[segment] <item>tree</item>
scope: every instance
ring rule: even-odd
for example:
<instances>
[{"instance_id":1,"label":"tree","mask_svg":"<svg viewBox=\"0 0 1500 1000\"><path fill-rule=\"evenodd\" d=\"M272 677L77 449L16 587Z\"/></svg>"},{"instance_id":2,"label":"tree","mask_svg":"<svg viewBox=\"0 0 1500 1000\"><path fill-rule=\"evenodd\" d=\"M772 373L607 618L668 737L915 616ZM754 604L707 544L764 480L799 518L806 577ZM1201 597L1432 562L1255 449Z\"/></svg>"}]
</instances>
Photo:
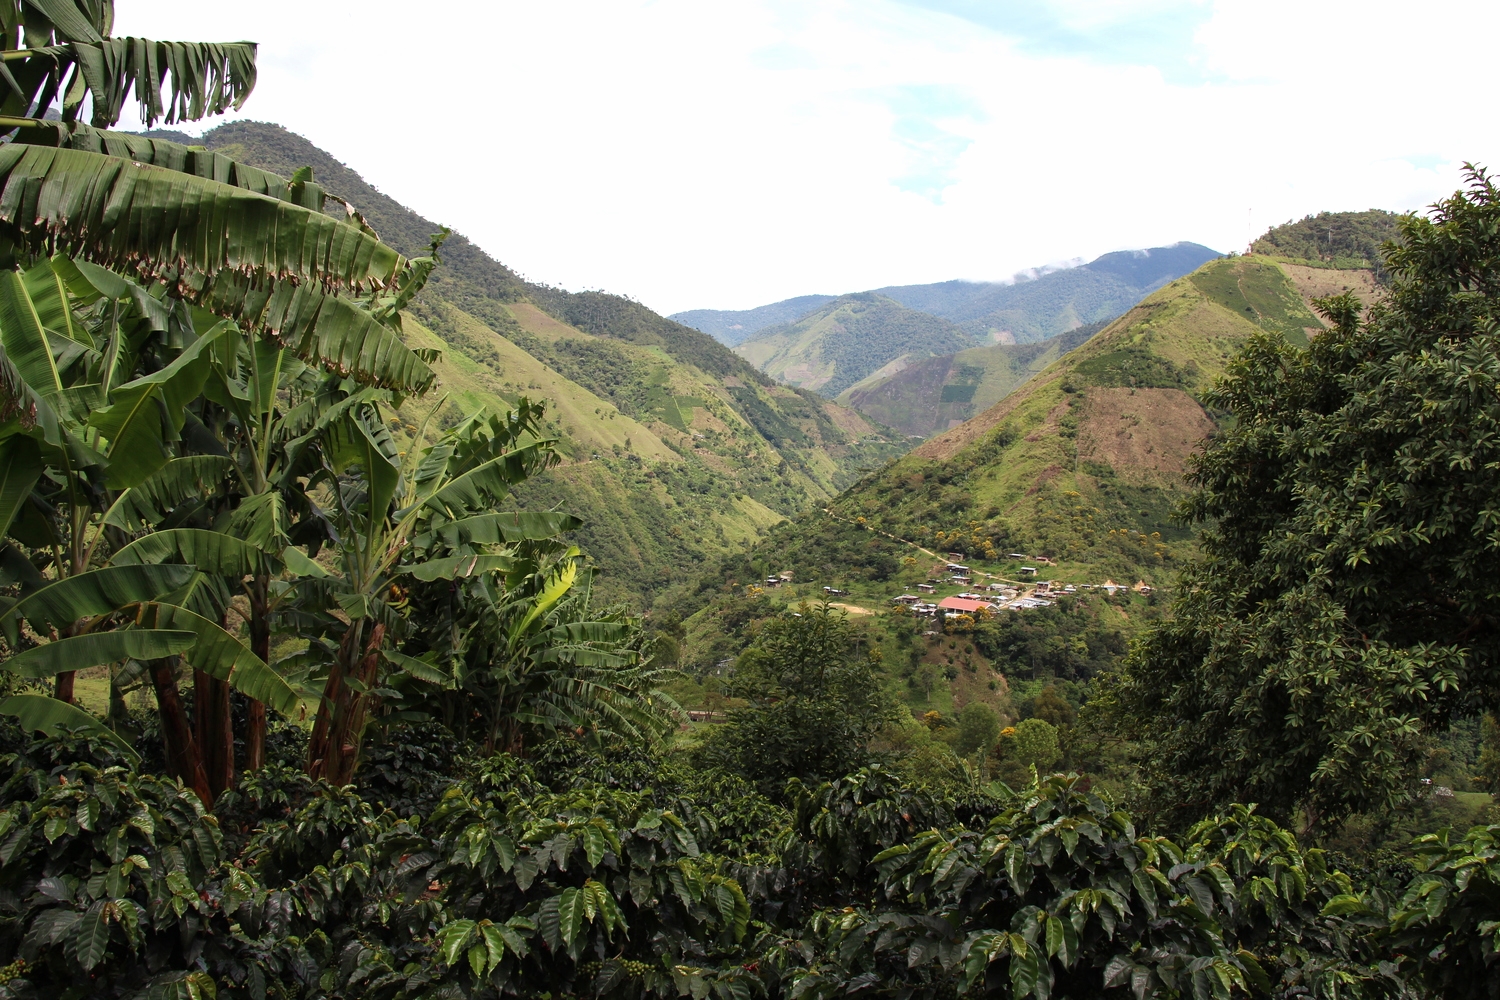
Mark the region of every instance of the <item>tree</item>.
<instances>
[{"instance_id":1,"label":"tree","mask_svg":"<svg viewBox=\"0 0 1500 1000\"><path fill-rule=\"evenodd\" d=\"M1004 758L1025 768L1035 767L1039 771L1045 771L1055 765L1061 757L1060 743L1056 727L1041 718L1032 718L1021 721L1014 727L1008 728L1001 734L1000 751Z\"/></svg>"},{"instance_id":2,"label":"tree","mask_svg":"<svg viewBox=\"0 0 1500 1000\"><path fill-rule=\"evenodd\" d=\"M827 779L850 773L868 760L867 741L894 713L869 657L859 654L845 612L826 604L804 605L770 620L736 663L730 692L749 701L747 706L730 712L725 723L715 727L704 738L701 754L704 761L751 778L767 796L779 796L788 778Z\"/></svg>"},{"instance_id":3,"label":"tree","mask_svg":"<svg viewBox=\"0 0 1500 1000\"><path fill-rule=\"evenodd\" d=\"M965 756L977 755L982 759L993 751L1000 732L1000 720L995 710L985 702L972 701L959 712L956 748L959 754Z\"/></svg>"},{"instance_id":4,"label":"tree","mask_svg":"<svg viewBox=\"0 0 1500 1000\"><path fill-rule=\"evenodd\" d=\"M1161 815L1179 824L1231 800L1258 800L1275 815L1320 827L1348 813L1393 805L1412 788L1426 733L1500 704L1500 615L1493 570L1500 546L1495 500L1500 490L1500 197L1487 175L1470 167L1469 188L1434 207L1430 218L1403 217L1398 241L1385 247L1392 292L1363 318L1361 304L1350 294L1320 304L1335 326L1303 351L1267 334L1253 339L1209 398L1233 419L1208 445L1195 469L1187 516L1201 527L1203 555L1188 573L1170 618L1136 649L1121 693Z\"/></svg>"}]
</instances>

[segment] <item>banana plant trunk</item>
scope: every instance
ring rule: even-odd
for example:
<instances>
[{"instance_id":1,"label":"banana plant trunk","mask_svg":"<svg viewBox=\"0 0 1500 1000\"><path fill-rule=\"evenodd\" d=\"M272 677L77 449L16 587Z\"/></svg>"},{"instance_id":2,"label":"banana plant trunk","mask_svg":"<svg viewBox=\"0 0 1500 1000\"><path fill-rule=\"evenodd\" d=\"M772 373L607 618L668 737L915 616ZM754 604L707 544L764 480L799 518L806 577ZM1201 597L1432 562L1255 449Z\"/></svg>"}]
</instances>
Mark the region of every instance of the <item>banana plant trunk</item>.
<instances>
[{"instance_id":1,"label":"banana plant trunk","mask_svg":"<svg viewBox=\"0 0 1500 1000\"><path fill-rule=\"evenodd\" d=\"M195 668L194 673L194 712L195 738L210 791L215 800L222 792L234 786L234 746L229 685Z\"/></svg>"},{"instance_id":2,"label":"banana plant trunk","mask_svg":"<svg viewBox=\"0 0 1500 1000\"><path fill-rule=\"evenodd\" d=\"M212 810L214 799L192 729L188 723L178 690L175 674L179 658L175 656L147 661L159 709L162 736L169 772L195 791L207 810Z\"/></svg>"},{"instance_id":3,"label":"banana plant trunk","mask_svg":"<svg viewBox=\"0 0 1500 1000\"><path fill-rule=\"evenodd\" d=\"M55 699L71 704L75 702L75 671L65 671L56 675L54 693Z\"/></svg>"},{"instance_id":4,"label":"banana plant trunk","mask_svg":"<svg viewBox=\"0 0 1500 1000\"><path fill-rule=\"evenodd\" d=\"M352 622L343 638L325 686L309 745L308 774L336 785L349 783L358 760L363 731L373 696L368 693L374 685L386 626L372 622L367 638L363 638L367 618Z\"/></svg>"},{"instance_id":5,"label":"banana plant trunk","mask_svg":"<svg viewBox=\"0 0 1500 1000\"><path fill-rule=\"evenodd\" d=\"M264 662L270 664L270 639L271 635L268 604L269 577L259 576L253 579L249 588L250 610L249 630L252 652ZM245 734L245 769L254 771L264 767L267 729L266 707L260 700L249 699L248 716Z\"/></svg>"}]
</instances>

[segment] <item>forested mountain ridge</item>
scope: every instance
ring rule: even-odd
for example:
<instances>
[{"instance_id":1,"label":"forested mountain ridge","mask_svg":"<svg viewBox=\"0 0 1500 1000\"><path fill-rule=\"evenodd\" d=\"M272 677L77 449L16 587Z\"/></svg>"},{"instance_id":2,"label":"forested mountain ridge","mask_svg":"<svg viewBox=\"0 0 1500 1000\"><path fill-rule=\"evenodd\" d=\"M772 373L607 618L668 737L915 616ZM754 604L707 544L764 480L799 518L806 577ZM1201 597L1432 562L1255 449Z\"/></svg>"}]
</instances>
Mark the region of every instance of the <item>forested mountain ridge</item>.
<instances>
[{"instance_id":1,"label":"forested mountain ridge","mask_svg":"<svg viewBox=\"0 0 1500 1000\"><path fill-rule=\"evenodd\" d=\"M817 391L830 397L891 365L907 359L952 353L980 342L947 320L905 307L887 296L866 292L842 296L818 308L796 322L768 328L737 345L735 351L762 371L785 383Z\"/></svg>"},{"instance_id":2,"label":"forested mountain ridge","mask_svg":"<svg viewBox=\"0 0 1500 1000\"><path fill-rule=\"evenodd\" d=\"M769 327L792 323L836 298L836 296L815 294L799 296L746 310L695 309L672 314L669 318L710 335L723 344L732 347L749 338L759 331Z\"/></svg>"},{"instance_id":3,"label":"forested mountain ridge","mask_svg":"<svg viewBox=\"0 0 1500 1000\"><path fill-rule=\"evenodd\" d=\"M550 428L571 460L524 485L521 503L564 507L584 520L576 540L604 571L599 586L606 595L636 600L716 555L745 543L770 524L827 497L902 450L886 431L838 404L774 382L708 336L657 315L634 300L601 292L572 293L525 280L455 231L443 242L441 266L409 309L408 335L414 346L437 347L445 353L436 365L442 390L449 393L449 420L482 406L500 410L523 396L547 400ZM440 225L404 207L310 142L276 125L237 121L208 131L199 139L160 130L151 135L203 145L251 165L289 175L308 166L321 186L353 203L388 244L410 257L421 254Z\"/></svg>"}]
</instances>

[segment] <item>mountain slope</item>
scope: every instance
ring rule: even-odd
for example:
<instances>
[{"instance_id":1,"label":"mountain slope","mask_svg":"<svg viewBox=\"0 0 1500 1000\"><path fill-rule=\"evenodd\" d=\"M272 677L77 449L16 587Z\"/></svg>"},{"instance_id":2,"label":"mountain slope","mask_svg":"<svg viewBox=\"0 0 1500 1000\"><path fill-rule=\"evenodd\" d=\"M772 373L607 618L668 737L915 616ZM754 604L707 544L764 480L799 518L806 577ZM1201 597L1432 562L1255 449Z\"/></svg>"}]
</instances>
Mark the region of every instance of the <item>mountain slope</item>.
<instances>
[{"instance_id":1,"label":"mountain slope","mask_svg":"<svg viewBox=\"0 0 1500 1000\"><path fill-rule=\"evenodd\" d=\"M725 310L699 309L671 314L670 319L708 334L727 346L733 347L761 330L769 327L792 323L837 297L829 295L804 295L747 310Z\"/></svg>"},{"instance_id":2,"label":"mountain slope","mask_svg":"<svg viewBox=\"0 0 1500 1000\"><path fill-rule=\"evenodd\" d=\"M866 379L844 391L837 399L861 413L908 436L926 438L937 430L951 428L994 405L1032 376L1103 329L1108 323L1093 323L1043 341L1024 344L994 344L914 362Z\"/></svg>"},{"instance_id":3,"label":"mountain slope","mask_svg":"<svg viewBox=\"0 0 1500 1000\"><path fill-rule=\"evenodd\" d=\"M872 293L857 293L837 298L794 323L764 329L738 345L735 351L762 371L792 385L812 389L831 397L899 360L951 353L978 343L948 320L907 308L890 298Z\"/></svg>"},{"instance_id":4,"label":"mountain slope","mask_svg":"<svg viewBox=\"0 0 1500 1000\"><path fill-rule=\"evenodd\" d=\"M596 292L572 293L526 281L455 232L441 248L444 263L410 309L412 343L445 350L437 366L448 419L481 407L503 408L522 396L547 399L551 426L571 460L520 490L518 505L564 506L586 520L577 540L604 571L598 588L605 597L642 604L654 590L756 537L767 526L829 496L902 450L883 430L853 412L811 393L777 385L711 337L666 319L627 298ZM397 203L310 142L275 125L240 121L213 129L197 140L173 133L152 133L198 144L283 175L310 165L319 184L355 204L386 241L407 255L421 254L438 225Z\"/></svg>"},{"instance_id":5,"label":"mountain slope","mask_svg":"<svg viewBox=\"0 0 1500 1000\"><path fill-rule=\"evenodd\" d=\"M828 579L812 583L885 579L906 555L927 558L895 538L938 552L959 551L974 568L1015 580L1023 562L1036 567L1042 555L1059 561L1045 575L1078 583L1115 579L1167 583L1192 542L1170 514L1184 492L1183 476L1191 456L1216 425L1199 398L1249 337L1263 331L1299 344L1323 328L1307 301L1323 291L1303 279L1314 274L1357 288L1370 288L1370 272L1320 270L1257 256L1217 259L1151 294L1084 344L1048 365L998 403L957 427L940 432L909 454L856 484L826 507L781 527L749 554L747 566L770 571L794 549L817 548ZM1010 552L1030 554L1028 560L1008 560Z\"/></svg>"}]
</instances>

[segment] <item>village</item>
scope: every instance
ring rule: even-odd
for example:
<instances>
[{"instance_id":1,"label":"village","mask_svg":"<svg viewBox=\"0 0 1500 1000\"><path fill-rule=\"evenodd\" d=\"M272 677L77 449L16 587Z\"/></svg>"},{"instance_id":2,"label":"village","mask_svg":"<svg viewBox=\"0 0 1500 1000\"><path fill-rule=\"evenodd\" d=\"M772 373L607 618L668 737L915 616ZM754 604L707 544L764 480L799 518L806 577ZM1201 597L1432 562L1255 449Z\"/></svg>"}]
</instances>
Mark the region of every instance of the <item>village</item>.
<instances>
[{"instance_id":1,"label":"village","mask_svg":"<svg viewBox=\"0 0 1500 1000\"><path fill-rule=\"evenodd\" d=\"M1009 552L1006 559L1037 564L1020 566L1018 573L1022 580L1007 579L963 564L964 553L948 552L945 561L935 565L924 582L915 585L916 593L903 593L890 598L890 603L902 607L911 614L930 619L940 625L950 614L975 616L1009 611L1018 612L1052 606L1059 597L1079 595L1082 591L1101 591L1112 598L1123 591L1150 597L1155 588L1141 580L1130 586L1107 578L1104 582L1079 584L1037 579L1042 567L1056 568L1057 563L1048 557ZM766 578L764 588L771 589L791 585L794 575L790 570ZM849 591L829 585L821 587L826 599L849 597ZM866 612L870 610L832 602L853 612ZM939 596L939 590L950 590L956 587L965 588L956 593ZM988 582L976 585L975 576L986 578Z\"/></svg>"}]
</instances>

